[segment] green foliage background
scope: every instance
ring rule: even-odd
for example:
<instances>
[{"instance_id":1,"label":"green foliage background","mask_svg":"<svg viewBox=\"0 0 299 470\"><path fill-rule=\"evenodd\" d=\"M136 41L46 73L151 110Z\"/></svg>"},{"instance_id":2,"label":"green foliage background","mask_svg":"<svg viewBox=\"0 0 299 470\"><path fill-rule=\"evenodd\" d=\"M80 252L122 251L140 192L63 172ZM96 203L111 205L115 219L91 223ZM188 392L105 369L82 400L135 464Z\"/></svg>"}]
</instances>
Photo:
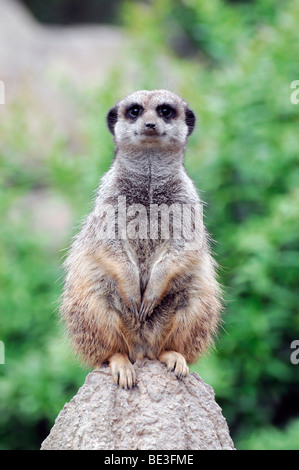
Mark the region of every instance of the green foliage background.
<instances>
[{"instance_id":1,"label":"green foliage background","mask_svg":"<svg viewBox=\"0 0 299 470\"><path fill-rule=\"evenodd\" d=\"M89 210L91 199L99 178L112 162L113 145L105 123L105 114L116 100L135 89L170 88L188 100L198 118L198 125L189 142L185 164L206 203L205 222L214 240L213 250L220 267L219 273L226 300L224 322L214 349L193 367L214 389L230 428L236 447L240 449L299 449L299 367L290 363L291 342L299 337L298 292L299 270L299 171L298 136L299 106L290 102L290 83L299 78L299 2L262 0L233 4L220 0L155 0L147 3L125 2L122 6L122 20L132 40L104 89L75 91L73 99L80 112L84 142L79 151L71 147L66 136L49 132L42 163L38 159L24 108L15 105L10 120L1 123L0 162L0 209L2 224L0 228L0 338L6 345L6 364L0 366L0 449L39 448L64 403L70 399L84 380L87 371L74 361L57 319L56 309L61 291L61 252L52 249L48 238L33 233L28 213L15 218L9 214L18 200L36 187L46 187L71 205L76 225ZM75 228L60 250L67 248ZM131 75L129 79L125 68L129 60Z\"/></svg>"}]
</instances>

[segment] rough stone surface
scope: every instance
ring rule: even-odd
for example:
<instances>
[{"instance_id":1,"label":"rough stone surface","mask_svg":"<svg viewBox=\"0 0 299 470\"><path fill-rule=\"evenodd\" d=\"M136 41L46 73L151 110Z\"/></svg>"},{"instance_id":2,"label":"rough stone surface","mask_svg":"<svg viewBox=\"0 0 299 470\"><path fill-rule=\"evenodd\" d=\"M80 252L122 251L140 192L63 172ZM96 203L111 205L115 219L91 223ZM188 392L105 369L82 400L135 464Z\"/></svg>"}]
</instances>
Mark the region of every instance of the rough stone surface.
<instances>
[{"instance_id":1,"label":"rough stone surface","mask_svg":"<svg viewBox=\"0 0 299 470\"><path fill-rule=\"evenodd\" d=\"M104 366L88 374L85 382L76 395L60 412L49 435L42 444L41 450L118 450L234 450L234 445L230 436L228 427L220 408L216 402L213 389L208 385L194 372L181 382L159 362L146 360L135 363L138 385L133 390L122 390L112 383L109 367Z\"/></svg>"}]
</instances>

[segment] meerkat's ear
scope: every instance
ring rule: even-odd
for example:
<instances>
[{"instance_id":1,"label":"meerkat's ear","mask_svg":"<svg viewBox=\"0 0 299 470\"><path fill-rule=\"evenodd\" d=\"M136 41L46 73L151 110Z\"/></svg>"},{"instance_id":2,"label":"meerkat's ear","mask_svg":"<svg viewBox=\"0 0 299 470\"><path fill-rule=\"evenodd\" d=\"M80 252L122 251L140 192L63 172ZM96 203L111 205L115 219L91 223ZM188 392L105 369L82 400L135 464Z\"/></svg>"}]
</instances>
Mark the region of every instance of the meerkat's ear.
<instances>
[{"instance_id":1,"label":"meerkat's ear","mask_svg":"<svg viewBox=\"0 0 299 470\"><path fill-rule=\"evenodd\" d=\"M111 133L114 135L114 128L117 121L118 116L117 113L117 108L116 106L109 111L106 118L108 127Z\"/></svg>"},{"instance_id":2,"label":"meerkat's ear","mask_svg":"<svg viewBox=\"0 0 299 470\"><path fill-rule=\"evenodd\" d=\"M187 136L189 136L192 132L194 130L196 119L195 115L192 110L191 111L188 107L186 110L185 117L185 121L188 127L188 132Z\"/></svg>"}]
</instances>

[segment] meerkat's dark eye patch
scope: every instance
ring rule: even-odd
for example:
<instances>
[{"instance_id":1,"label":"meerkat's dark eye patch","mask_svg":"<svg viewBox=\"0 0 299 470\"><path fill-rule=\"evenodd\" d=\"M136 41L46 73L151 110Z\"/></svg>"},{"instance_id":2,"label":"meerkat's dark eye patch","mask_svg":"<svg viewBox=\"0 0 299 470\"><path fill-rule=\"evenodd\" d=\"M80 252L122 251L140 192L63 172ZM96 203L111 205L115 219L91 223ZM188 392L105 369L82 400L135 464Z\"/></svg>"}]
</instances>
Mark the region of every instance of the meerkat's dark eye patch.
<instances>
[{"instance_id":1,"label":"meerkat's dark eye patch","mask_svg":"<svg viewBox=\"0 0 299 470\"><path fill-rule=\"evenodd\" d=\"M138 118L142 113L144 108L141 105L137 104L133 104L126 109L126 113L125 114L127 118L134 119Z\"/></svg>"},{"instance_id":2,"label":"meerkat's dark eye patch","mask_svg":"<svg viewBox=\"0 0 299 470\"><path fill-rule=\"evenodd\" d=\"M110 131L114 136L114 128L118 118L117 107L115 106L114 108L110 109L110 110L107 115L107 124Z\"/></svg>"},{"instance_id":3,"label":"meerkat's dark eye patch","mask_svg":"<svg viewBox=\"0 0 299 470\"><path fill-rule=\"evenodd\" d=\"M173 106L166 104L162 104L164 105L159 105L157 108L157 112L159 115L167 120L170 119L175 118L177 113L176 112L175 108Z\"/></svg>"},{"instance_id":4,"label":"meerkat's dark eye patch","mask_svg":"<svg viewBox=\"0 0 299 470\"><path fill-rule=\"evenodd\" d=\"M192 110L191 111L188 107L186 110L185 116L185 120L186 124L188 127L188 132L187 136L188 136L193 132L195 125L196 119L195 115Z\"/></svg>"}]
</instances>

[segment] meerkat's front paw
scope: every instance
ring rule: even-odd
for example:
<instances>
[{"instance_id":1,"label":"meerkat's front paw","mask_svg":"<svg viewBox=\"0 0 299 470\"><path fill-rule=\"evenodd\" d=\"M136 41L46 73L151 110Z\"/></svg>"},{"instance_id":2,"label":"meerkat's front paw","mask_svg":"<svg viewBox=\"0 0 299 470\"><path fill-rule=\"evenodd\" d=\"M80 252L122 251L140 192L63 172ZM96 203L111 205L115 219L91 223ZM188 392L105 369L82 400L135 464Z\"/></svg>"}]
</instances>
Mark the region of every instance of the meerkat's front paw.
<instances>
[{"instance_id":1,"label":"meerkat's front paw","mask_svg":"<svg viewBox=\"0 0 299 470\"><path fill-rule=\"evenodd\" d=\"M136 374L133 366L129 359L125 354L117 353L110 358L109 361L110 368L113 382L118 385L122 388L127 389L132 389L136 384Z\"/></svg>"},{"instance_id":2,"label":"meerkat's front paw","mask_svg":"<svg viewBox=\"0 0 299 470\"><path fill-rule=\"evenodd\" d=\"M173 351L163 351L159 356L159 360L167 366L168 371L174 371L175 375L180 379L181 379L189 374L189 367L188 367L185 359L180 353Z\"/></svg>"},{"instance_id":3,"label":"meerkat's front paw","mask_svg":"<svg viewBox=\"0 0 299 470\"><path fill-rule=\"evenodd\" d=\"M124 302L128 309L132 312L135 317L138 317L141 304L141 298L140 287L136 288L136 283L123 282L122 284L119 284L119 291L122 298Z\"/></svg>"}]
</instances>

